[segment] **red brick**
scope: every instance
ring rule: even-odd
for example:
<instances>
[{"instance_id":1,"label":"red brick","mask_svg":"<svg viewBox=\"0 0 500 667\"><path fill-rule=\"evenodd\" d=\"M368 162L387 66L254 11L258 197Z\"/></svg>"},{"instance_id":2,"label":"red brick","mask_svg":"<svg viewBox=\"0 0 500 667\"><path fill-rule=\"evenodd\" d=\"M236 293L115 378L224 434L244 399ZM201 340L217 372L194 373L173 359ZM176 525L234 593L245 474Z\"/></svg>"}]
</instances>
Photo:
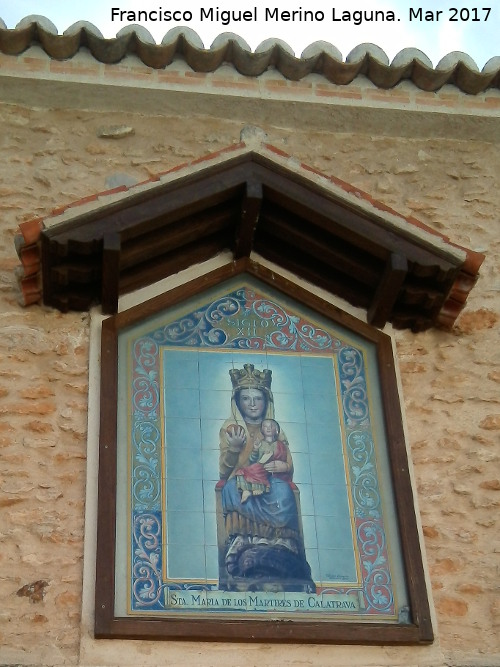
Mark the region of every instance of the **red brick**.
<instances>
[{"instance_id":1,"label":"red brick","mask_svg":"<svg viewBox=\"0 0 500 667\"><path fill-rule=\"evenodd\" d=\"M22 223L18 226L23 236L24 240L27 245L35 243L39 240L41 232L43 228L43 218L35 218Z\"/></svg>"},{"instance_id":2,"label":"red brick","mask_svg":"<svg viewBox=\"0 0 500 667\"><path fill-rule=\"evenodd\" d=\"M192 86L198 85L200 82L195 79L191 79L187 77L183 76L178 73L158 72L158 81L165 83L178 84Z\"/></svg>"},{"instance_id":3,"label":"red brick","mask_svg":"<svg viewBox=\"0 0 500 667\"><path fill-rule=\"evenodd\" d=\"M483 109L485 108L496 109L500 108L500 98L489 98L485 100L480 100L468 99L463 102L463 107L471 109Z\"/></svg>"},{"instance_id":4,"label":"red brick","mask_svg":"<svg viewBox=\"0 0 500 667\"><path fill-rule=\"evenodd\" d=\"M410 104L410 97L406 94L396 93L389 91L375 91L369 90L365 92L364 97L371 100L391 103Z\"/></svg>"},{"instance_id":5,"label":"red brick","mask_svg":"<svg viewBox=\"0 0 500 667\"><path fill-rule=\"evenodd\" d=\"M184 73L184 76L188 78L195 78L201 80L202 80L208 77L207 73L200 72L188 71ZM179 72L176 73L180 76L182 74Z\"/></svg>"},{"instance_id":6,"label":"red brick","mask_svg":"<svg viewBox=\"0 0 500 667\"><path fill-rule=\"evenodd\" d=\"M231 88L237 89L252 90L258 90L258 83L255 81L243 82L237 81L233 81L215 80L211 82L213 87L230 89Z\"/></svg>"},{"instance_id":7,"label":"red brick","mask_svg":"<svg viewBox=\"0 0 500 667\"><path fill-rule=\"evenodd\" d=\"M29 57L23 57L22 61L24 65L23 69L28 69L28 71L42 71L47 70L49 66L49 62L53 62L52 61Z\"/></svg>"},{"instance_id":8,"label":"red brick","mask_svg":"<svg viewBox=\"0 0 500 667\"><path fill-rule=\"evenodd\" d=\"M338 90L319 88L317 85L316 90L316 95L322 97L333 97L343 99L362 99L362 94L354 91L338 91Z\"/></svg>"},{"instance_id":9,"label":"red brick","mask_svg":"<svg viewBox=\"0 0 500 667\"><path fill-rule=\"evenodd\" d=\"M415 102L417 105L428 106L438 106L445 107L449 108L458 107L458 101L448 100L443 100L439 98L435 97L431 97L426 95L417 95L415 98Z\"/></svg>"}]
</instances>

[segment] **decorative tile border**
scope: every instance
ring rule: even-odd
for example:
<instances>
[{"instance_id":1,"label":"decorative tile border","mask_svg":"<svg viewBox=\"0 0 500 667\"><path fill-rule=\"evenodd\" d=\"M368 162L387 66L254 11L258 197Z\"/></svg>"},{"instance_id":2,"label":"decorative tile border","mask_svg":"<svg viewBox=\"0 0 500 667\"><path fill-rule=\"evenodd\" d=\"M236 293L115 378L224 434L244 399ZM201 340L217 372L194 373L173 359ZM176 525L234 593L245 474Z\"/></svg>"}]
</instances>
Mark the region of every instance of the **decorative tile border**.
<instances>
[{"instance_id":1,"label":"decorative tile border","mask_svg":"<svg viewBox=\"0 0 500 667\"><path fill-rule=\"evenodd\" d=\"M196 582L165 582L162 572L163 551L162 476L162 441L160 369L161 349L170 347L203 350L227 350L257 352L336 356L339 375L340 401L342 408L342 428L345 439L349 470L351 503L354 511L354 525L363 583L361 587L334 585L317 592L325 600L333 601L333 596L357 596L356 614L364 616L396 617L396 610L387 541L381 502L371 410L366 375L366 360L364 351L326 328L322 328L285 308L275 300L246 287L242 287L221 296L133 340L131 344L130 440L131 554L131 613L164 612L168 591L216 591L218 586ZM260 332L251 337L243 335L234 320L238 315L266 321L265 336ZM345 612L345 608L333 606L331 613Z\"/></svg>"}]
</instances>

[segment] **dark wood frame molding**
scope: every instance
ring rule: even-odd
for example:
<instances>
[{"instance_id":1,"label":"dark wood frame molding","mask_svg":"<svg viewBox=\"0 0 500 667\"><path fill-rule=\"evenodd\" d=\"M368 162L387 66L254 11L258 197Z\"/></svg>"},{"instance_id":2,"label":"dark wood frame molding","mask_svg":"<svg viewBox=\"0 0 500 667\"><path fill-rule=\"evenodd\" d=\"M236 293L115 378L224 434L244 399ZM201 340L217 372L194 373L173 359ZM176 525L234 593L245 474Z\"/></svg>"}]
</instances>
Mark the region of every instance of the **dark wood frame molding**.
<instances>
[{"instance_id":1,"label":"dark wood frame molding","mask_svg":"<svg viewBox=\"0 0 500 667\"><path fill-rule=\"evenodd\" d=\"M364 644L427 644L434 641L407 457L391 339L374 327L360 321L301 287L259 264L244 258L214 271L104 321L102 331L100 441L99 450L99 481L95 610L95 638L164 639L265 642ZM118 336L120 330L164 309L179 303L242 272L253 276L333 321L350 329L376 345L391 470L409 599L411 624L342 622L336 621L286 621L198 619L155 619L135 617L116 617L114 611L115 589L115 535L116 499Z\"/></svg>"}]
</instances>

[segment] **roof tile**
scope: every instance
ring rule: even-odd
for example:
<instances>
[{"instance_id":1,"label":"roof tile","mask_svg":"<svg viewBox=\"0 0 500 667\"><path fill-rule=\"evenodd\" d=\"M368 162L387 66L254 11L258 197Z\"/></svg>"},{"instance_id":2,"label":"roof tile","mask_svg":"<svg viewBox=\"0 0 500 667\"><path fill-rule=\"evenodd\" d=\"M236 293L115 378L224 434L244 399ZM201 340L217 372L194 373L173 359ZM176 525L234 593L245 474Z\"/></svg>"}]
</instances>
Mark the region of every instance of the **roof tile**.
<instances>
[{"instance_id":1,"label":"roof tile","mask_svg":"<svg viewBox=\"0 0 500 667\"><path fill-rule=\"evenodd\" d=\"M436 91L446 84L450 84L471 95L476 95L490 88L500 88L500 56L492 57L480 71L473 59L465 53L453 52L444 57L435 68L425 54L416 49L407 48L399 52L391 63L383 50L374 44L361 44L351 51L344 62L340 53L333 45L323 42L316 42L308 46L298 58L288 44L278 39L265 40L253 53L241 37L229 33L216 38L209 49L205 49L197 33L187 27L177 27L167 33L160 44L156 44L147 30L140 25L128 26L120 31L115 38L105 39L93 24L81 21L71 25L61 36L50 21L42 16L27 16L13 29L4 28L5 23L0 19L0 52L12 55L20 54L33 45L40 45L53 60L68 60L77 56L82 48L88 48L93 58L98 62L114 65L132 53L145 65L153 69L165 69L179 56L196 73L212 72L229 63L240 73L249 77L258 77L273 67L287 80L298 81L312 73L321 75L328 81L337 85L347 85L360 75L367 76L376 87L385 89L392 88L405 80L410 80L419 88L426 91Z\"/></svg>"}]
</instances>

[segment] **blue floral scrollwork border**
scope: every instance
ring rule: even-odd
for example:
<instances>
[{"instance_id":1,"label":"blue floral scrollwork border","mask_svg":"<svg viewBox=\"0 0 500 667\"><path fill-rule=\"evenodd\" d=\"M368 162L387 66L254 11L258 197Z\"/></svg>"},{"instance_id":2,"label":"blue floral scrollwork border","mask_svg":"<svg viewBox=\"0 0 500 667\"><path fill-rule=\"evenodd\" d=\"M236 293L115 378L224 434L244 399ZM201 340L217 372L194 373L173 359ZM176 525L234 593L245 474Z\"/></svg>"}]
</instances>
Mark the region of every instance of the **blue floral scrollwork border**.
<instances>
[{"instance_id":1,"label":"blue floral scrollwork border","mask_svg":"<svg viewBox=\"0 0 500 667\"><path fill-rule=\"evenodd\" d=\"M288 313L278 304L273 301L261 297L251 290L244 288L222 297L199 309L153 332L150 337L158 344L164 345L261 350L281 350L310 351L325 350L340 347L341 342L331 337L329 333L320 328L314 326L299 317ZM237 316L243 319L254 316L269 325L269 333L259 332L243 334L238 332L238 327L234 327L233 336L228 333L228 323Z\"/></svg>"},{"instance_id":2,"label":"blue floral scrollwork border","mask_svg":"<svg viewBox=\"0 0 500 667\"><path fill-rule=\"evenodd\" d=\"M343 420L346 437L357 540L363 576L363 590L369 614L394 613L393 588L389 569L370 417L364 354L358 348L339 339L322 329L285 310L282 306L248 288L241 288L223 296L190 313L135 340L132 348L131 434L132 448L131 475L132 519L132 610L160 610L165 608L162 568L161 432L159 371L160 348L169 346L198 348L281 351L295 351L303 354L325 352L337 355ZM236 322L257 317L262 326L244 334Z\"/></svg>"},{"instance_id":3,"label":"blue floral scrollwork border","mask_svg":"<svg viewBox=\"0 0 500 667\"><path fill-rule=\"evenodd\" d=\"M133 514L132 528L133 540L133 551L132 574L133 583L132 590L132 609L137 610L145 609L154 610L163 609L164 605L162 592L164 588L161 571L162 549L162 525L160 512L139 512Z\"/></svg>"},{"instance_id":4,"label":"blue floral scrollwork border","mask_svg":"<svg viewBox=\"0 0 500 667\"><path fill-rule=\"evenodd\" d=\"M132 496L134 509L143 510L159 510L161 501L161 474L160 470L161 450L161 440L159 384L159 346L148 337L143 337L136 341L133 347L133 367L131 405L132 411Z\"/></svg>"},{"instance_id":5,"label":"blue floral scrollwork border","mask_svg":"<svg viewBox=\"0 0 500 667\"><path fill-rule=\"evenodd\" d=\"M347 445L351 478L352 493L354 502L355 515L362 518L367 517L378 519L381 515L380 506L380 495L374 459L374 444L370 431L353 430L347 434Z\"/></svg>"},{"instance_id":6,"label":"blue floral scrollwork border","mask_svg":"<svg viewBox=\"0 0 500 667\"><path fill-rule=\"evenodd\" d=\"M374 613L394 613L394 603L393 588L387 561L386 539L381 520L363 520L358 522L357 535L363 573L363 589L369 612Z\"/></svg>"}]
</instances>

